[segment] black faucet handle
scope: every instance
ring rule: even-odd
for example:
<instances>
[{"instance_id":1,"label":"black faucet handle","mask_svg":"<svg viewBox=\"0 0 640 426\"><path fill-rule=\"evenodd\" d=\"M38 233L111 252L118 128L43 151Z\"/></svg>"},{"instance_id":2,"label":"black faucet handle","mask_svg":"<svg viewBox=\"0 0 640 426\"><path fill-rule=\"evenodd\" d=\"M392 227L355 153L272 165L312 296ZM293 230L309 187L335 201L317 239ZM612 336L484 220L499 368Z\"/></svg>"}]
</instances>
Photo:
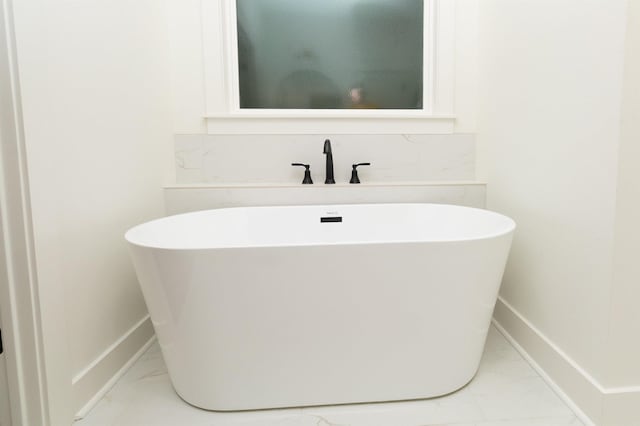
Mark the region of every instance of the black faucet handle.
<instances>
[{"instance_id":1,"label":"black faucet handle","mask_svg":"<svg viewBox=\"0 0 640 426\"><path fill-rule=\"evenodd\" d=\"M297 163L291 163L292 166L298 166L305 167L305 171L304 178L302 184L313 184L313 183L310 172L310 166L309 164Z\"/></svg>"},{"instance_id":2,"label":"black faucet handle","mask_svg":"<svg viewBox=\"0 0 640 426\"><path fill-rule=\"evenodd\" d=\"M362 166L369 166L372 164L368 162L364 162L366 163L357 163L352 165L352 171L350 183L353 184L360 184L360 180L357 171L357 167Z\"/></svg>"}]
</instances>

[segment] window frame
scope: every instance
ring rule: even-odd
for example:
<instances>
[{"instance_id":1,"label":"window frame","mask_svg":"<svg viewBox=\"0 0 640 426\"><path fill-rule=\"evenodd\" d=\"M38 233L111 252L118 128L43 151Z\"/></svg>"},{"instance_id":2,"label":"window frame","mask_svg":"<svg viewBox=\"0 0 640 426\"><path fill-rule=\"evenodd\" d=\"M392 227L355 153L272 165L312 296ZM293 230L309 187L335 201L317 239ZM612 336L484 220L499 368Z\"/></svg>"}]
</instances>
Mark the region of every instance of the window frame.
<instances>
[{"instance_id":1,"label":"window frame","mask_svg":"<svg viewBox=\"0 0 640 426\"><path fill-rule=\"evenodd\" d=\"M280 109L240 108L239 86L236 0L202 0L202 22L205 90L205 109L204 118L207 122L208 133L326 133L330 130L334 133L453 133L455 121L454 107L455 37L455 0L424 0L423 109ZM353 122L366 125L366 129L355 126Z\"/></svg>"}]
</instances>

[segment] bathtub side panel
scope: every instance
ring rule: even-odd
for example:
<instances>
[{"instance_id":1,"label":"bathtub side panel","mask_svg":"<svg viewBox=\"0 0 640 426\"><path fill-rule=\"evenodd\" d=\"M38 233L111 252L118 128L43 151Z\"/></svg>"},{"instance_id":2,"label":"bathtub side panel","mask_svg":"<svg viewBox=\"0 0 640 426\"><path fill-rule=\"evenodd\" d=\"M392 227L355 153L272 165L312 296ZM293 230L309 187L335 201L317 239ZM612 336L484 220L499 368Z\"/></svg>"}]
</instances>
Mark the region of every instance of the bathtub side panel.
<instances>
[{"instance_id":1,"label":"bathtub side panel","mask_svg":"<svg viewBox=\"0 0 640 426\"><path fill-rule=\"evenodd\" d=\"M263 248L170 251L139 248L135 267L152 270L139 275L173 384L185 400L199 407L218 410L234 410L424 398L446 394L466 384L477 371L510 244L510 235L493 239L463 242Z\"/></svg>"}]
</instances>

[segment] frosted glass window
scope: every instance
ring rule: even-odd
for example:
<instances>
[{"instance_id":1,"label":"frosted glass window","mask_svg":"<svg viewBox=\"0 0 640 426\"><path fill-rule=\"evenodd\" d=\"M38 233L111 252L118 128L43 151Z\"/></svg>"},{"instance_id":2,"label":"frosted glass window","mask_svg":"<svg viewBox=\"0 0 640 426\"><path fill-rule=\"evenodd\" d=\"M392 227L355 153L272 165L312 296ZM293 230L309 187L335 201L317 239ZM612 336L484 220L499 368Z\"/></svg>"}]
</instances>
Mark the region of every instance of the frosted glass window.
<instances>
[{"instance_id":1,"label":"frosted glass window","mask_svg":"<svg viewBox=\"0 0 640 426\"><path fill-rule=\"evenodd\" d=\"M240 108L301 109L423 109L423 0L236 0L237 14L239 88Z\"/></svg>"}]
</instances>

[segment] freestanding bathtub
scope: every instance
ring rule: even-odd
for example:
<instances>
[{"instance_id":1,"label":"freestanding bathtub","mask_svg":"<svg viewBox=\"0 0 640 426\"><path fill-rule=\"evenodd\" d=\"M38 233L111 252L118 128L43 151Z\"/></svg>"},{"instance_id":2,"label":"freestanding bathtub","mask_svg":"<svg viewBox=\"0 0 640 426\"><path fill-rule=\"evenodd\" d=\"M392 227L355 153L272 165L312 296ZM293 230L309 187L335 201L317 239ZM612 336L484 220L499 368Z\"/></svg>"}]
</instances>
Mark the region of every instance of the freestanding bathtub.
<instances>
[{"instance_id":1,"label":"freestanding bathtub","mask_svg":"<svg viewBox=\"0 0 640 426\"><path fill-rule=\"evenodd\" d=\"M449 393L467 384L477 371L515 227L513 220L489 211L458 206L429 204L382 204L285 207L230 208L189 213L160 219L130 229L126 235L141 286L175 390L185 401L202 408L221 411L430 398Z\"/></svg>"}]
</instances>

